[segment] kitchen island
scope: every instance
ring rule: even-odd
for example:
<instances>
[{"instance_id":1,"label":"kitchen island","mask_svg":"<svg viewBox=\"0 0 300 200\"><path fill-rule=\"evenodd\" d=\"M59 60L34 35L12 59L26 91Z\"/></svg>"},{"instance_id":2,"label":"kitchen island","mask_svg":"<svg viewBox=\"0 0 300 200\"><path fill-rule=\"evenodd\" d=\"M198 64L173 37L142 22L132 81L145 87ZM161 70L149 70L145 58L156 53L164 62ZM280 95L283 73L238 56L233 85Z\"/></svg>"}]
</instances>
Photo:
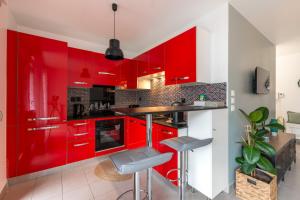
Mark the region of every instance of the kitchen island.
<instances>
[{"instance_id":1,"label":"kitchen island","mask_svg":"<svg viewBox=\"0 0 300 200\"><path fill-rule=\"evenodd\" d=\"M208 197L212 199L221 192L228 189L228 130L226 120L224 120L228 115L227 107L217 107L197 106L188 105L184 106L161 106L149 107L127 108L112 109L117 113L132 116L146 115L146 121L147 146L152 147L152 114L163 114L179 112L187 112L188 128L187 135L200 139L213 138L214 140L212 144L189 153L188 166L189 175L188 180L188 184ZM147 170L147 187L149 198L151 200L151 185L152 169Z\"/></svg>"}]
</instances>

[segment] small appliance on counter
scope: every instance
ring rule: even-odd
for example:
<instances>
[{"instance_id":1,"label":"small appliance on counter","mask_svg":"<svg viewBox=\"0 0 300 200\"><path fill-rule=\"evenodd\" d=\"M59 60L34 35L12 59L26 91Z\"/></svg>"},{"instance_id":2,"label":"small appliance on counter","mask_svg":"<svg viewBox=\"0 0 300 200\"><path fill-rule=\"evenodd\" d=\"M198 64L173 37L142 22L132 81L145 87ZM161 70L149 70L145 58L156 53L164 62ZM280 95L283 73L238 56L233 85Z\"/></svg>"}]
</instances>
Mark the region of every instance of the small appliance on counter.
<instances>
[{"instance_id":1,"label":"small appliance on counter","mask_svg":"<svg viewBox=\"0 0 300 200\"><path fill-rule=\"evenodd\" d=\"M73 116L74 118L78 118L83 117L85 109L83 104L82 104L76 103L78 104L74 104L73 107Z\"/></svg>"},{"instance_id":2,"label":"small appliance on counter","mask_svg":"<svg viewBox=\"0 0 300 200\"><path fill-rule=\"evenodd\" d=\"M175 112L170 115L172 124L185 124L186 122L184 112ZM185 99L181 99L181 102L177 101L172 103L171 106L183 106L185 102Z\"/></svg>"}]
</instances>

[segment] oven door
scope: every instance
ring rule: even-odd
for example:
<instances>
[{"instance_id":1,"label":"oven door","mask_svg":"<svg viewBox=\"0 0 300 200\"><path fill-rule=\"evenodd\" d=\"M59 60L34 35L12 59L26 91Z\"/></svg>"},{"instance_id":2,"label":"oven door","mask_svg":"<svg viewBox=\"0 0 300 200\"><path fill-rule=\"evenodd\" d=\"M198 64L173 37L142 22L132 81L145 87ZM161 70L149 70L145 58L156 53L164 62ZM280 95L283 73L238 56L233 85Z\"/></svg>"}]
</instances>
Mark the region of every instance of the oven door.
<instances>
[{"instance_id":1,"label":"oven door","mask_svg":"<svg viewBox=\"0 0 300 200\"><path fill-rule=\"evenodd\" d=\"M124 119L112 119L108 120L102 120L96 121L95 126L95 149L97 151L95 152L122 146L124 145Z\"/></svg>"}]
</instances>

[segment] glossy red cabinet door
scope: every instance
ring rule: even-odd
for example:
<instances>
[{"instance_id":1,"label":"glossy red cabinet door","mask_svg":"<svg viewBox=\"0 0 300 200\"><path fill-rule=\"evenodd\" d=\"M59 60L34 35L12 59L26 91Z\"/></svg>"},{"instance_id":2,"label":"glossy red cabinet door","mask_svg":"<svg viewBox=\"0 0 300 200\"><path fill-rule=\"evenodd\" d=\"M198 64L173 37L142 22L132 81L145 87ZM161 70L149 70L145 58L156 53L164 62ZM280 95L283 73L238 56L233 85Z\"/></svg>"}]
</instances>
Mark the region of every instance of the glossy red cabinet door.
<instances>
[{"instance_id":1,"label":"glossy red cabinet door","mask_svg":"<svg viewBox=\"0 0 300 200\"><path fill-rule=\"evenodd\" d=\"M121 65L121 71L120 82L120 86L124 89L136 89L137 87L137 64L135 60L125 59L124 59Z\"/></svg>"},{"instance_id":2,"label":"glossy red cabinet door","mask_svg":"<svg viewBox=\"0 0 300 200\"><path fill-rule=\"evenodd\" d=\"M150 53L146 52L142 54L135 58L135 59L137 63L138 73L138 77L144 76L149 74L149 54Z\"/></svg>"},{"instance_id":3,"label":"glossy red cabinet door","mask_svg":"<svg viewBox=\"0 0 300 200\"><path fill-rule=\"evenodd\" d=\"M66 164L66 134L67 128L65 124L67 108L67 55L68 52L67 43L21 33L18 33L18 82L17 86L18 90L18 102L19 106L18 115L19 126L18 135L18 153L17 157L19 160L17 174L20 175L26 173L49 168L55 166Z\"/></svg>"},{"instance_id":4,"label":"glossy red cabinet door","mask_svg":"<svg viewBox=\"0 0 300 200\"><path fill-rule=\"evenodd\" d=\"M165 69L165 43L162 44L148 51L149 57L149 74L152 74L164 71Z\"/></svg>"},{"instance_id":5,"label":"glossy red cabinet door","mask_svg":"<svg viewBox=\"0 0 300 200\"><path fill-rule=\"evenodd\" d=\"M165 71L166 79L165 84L167 85L187 83L192 82L196 82L196 27L195 27L185 32L166 42L166 64Z\"/></svg>"},{"instance_id":6,"label":"glossy red cabinet door","mask_svg":"<svg viewBox=\"0 0 300 200\"><path fill-rule=\"evenodd\" d=\"M144 120L140 120L132 117L128 117L127 120L126 140L126 146L128 149L132 149L145 146L146 144L146 124Z\"/></svg>"},{"instance_id":7,"label":"glossy red cabinet door","mask_svg":"<svg viewBox=\"0 0 300 200\"><path fill-rule=\"evenodd\" d=\"M71 87L80 87L87 88L92 87L93 75L93 67L89 61L88 58L89 55L87 51L69 47L68 50L68 85Z\"/></svg>"},{"instance_id":8,"label":"glossy red cabinet door","mask_svg":"<svg viewBox=\"0 0 300 200\"><path fill-rule=\"evenodd\" d=\"M120 83L121 65L122 61L114 61L106 59L104 55L99 53L94 53L94 57L93 55L94 60L93 71L94 69L93 75L94 73L93 80L93 84L98 85L118 86Z\"/></svg>"},{"instance_id":9,"label":"glossy red cabinet door","mask_svg":"<svg viewBox=\"0 0 300 200\"><path fill-rule=\"evenodd\" d=\"M160 125L155 125L153 131L155 139L154 146L159 152L163 153L172 152L173 154L172 159L166 163L163 164L154 168L155 170L161 174L161 175L169 179L175 180L179 177L178 176L176 171L169 174L168 178L167 174L170 170L178 168L178 164L177 151L174 150L165 145L159 143L162 142L160 141L178 136L177 129L172 128ZM173 182L171 182L175 185L177 185L177 181Z\"/></svg>"},{"instance_id":10,"label":"glossy red cabinet door","mask_svg":"<svg viewBox=\"0 0 300 200\"><path fill-rule=\"evenodd\" d=\"M18 101L20 105L19 109L20 121L22 123L27 123L32 121L43 124L62 122L66 121L67 103L67 44L63 42L58 41L21 33L18 33L18 39L19 49L18 56Z\"/></svg>"},{"instance_id":11,"label":"glossy red cabinet door","mask_svg":"<svg viewBox=\"0 0 300 200\"><path fill-rule=\"evenodd\" d=\"M17 144L16 146L17 138L17 130L18 126L17 115L18 110L17 99L17 41L17 32L8 30L7 33L7 97L6 95L7 110L6 117L7 115L6 125L7 129L6 134L7 145L6 143L7 161L7 176L8 178L16 176L17 151Z\"/></svg>"},{"instance_id":12,"label":"glossy red cabinet door","mask_svg":"<svg viewBox=\"0 0 300 200\"><path fill-rule=\"evenodd\" d=\"M67 158L68 163L74 162L90 158L94 156L95 154L95 143L94 139L90 138L86 138L88 139L82 139L70 141L68 144L68 160Z\"/></svg>"},{"instance_id":13,"label":"glossy red cabinet door","mask_svg":"<svg viewBox=\"0 0 300 200\"><path fill-rule=\"evenodd\" d=\"M67 129L66 124L60 123L53 125L36 126L34 122L30 125L23 124L20 128L21 133L19 137L20 142L19 145L18 166L17 175L21 175L46 169L66 164L66 133Z\"/></svg>"}]
</instances>

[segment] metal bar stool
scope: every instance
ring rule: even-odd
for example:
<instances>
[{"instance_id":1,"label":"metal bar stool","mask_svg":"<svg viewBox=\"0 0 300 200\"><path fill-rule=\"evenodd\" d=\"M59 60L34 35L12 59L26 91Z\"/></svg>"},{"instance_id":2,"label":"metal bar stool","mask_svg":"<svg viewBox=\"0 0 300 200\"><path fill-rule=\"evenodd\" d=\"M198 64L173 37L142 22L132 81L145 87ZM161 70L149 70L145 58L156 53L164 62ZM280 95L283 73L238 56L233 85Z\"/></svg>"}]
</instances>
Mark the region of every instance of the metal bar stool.
<instances>
[{"instance_id":1,"label":"metal bar stool","mask_svg":"<svg viewBox=\"0 0 300 200\"><path fill-rule=\"evenodd\" d=\"M212 138L201 140L194 138L186 136L181 136L183 137L177 137L168 139L161 141L161 144L164 144L177 151L179 154L180 169L173 169L168 172L167 175L172 172L180 170L179 185L178 189L179 191L179 199L182 200L184 199L186 185L187 183L187 165L186 167L187 159L187 154L189 150L193 151L193 150L207 145L211 143L213 139ZM172 180L170 181L175 181L173 180Z\"/></svg>"},{"instance_id":2,"label":"metal bar stool","mask_svg":"<svg viewBox=\"0 0 300 200\"><path fill-rule=\"evenodd\" d=\"M132 150L125 151L109 156L112 161L118 172L118 173L123 174L130 174L134 173L134 190L130 190L125 192L118 197L117 199L119 199L125 194L129 192L133 191L134 195L134 200L141 200L141 196L140 192L142 191L140 188L140 171L154 167L162 164L169 161L172 157L172 153L164 153L162 154L158 152L154 149L150 147L146 147L144 148L140 148Z\"/></svg>"}]
</instances>

